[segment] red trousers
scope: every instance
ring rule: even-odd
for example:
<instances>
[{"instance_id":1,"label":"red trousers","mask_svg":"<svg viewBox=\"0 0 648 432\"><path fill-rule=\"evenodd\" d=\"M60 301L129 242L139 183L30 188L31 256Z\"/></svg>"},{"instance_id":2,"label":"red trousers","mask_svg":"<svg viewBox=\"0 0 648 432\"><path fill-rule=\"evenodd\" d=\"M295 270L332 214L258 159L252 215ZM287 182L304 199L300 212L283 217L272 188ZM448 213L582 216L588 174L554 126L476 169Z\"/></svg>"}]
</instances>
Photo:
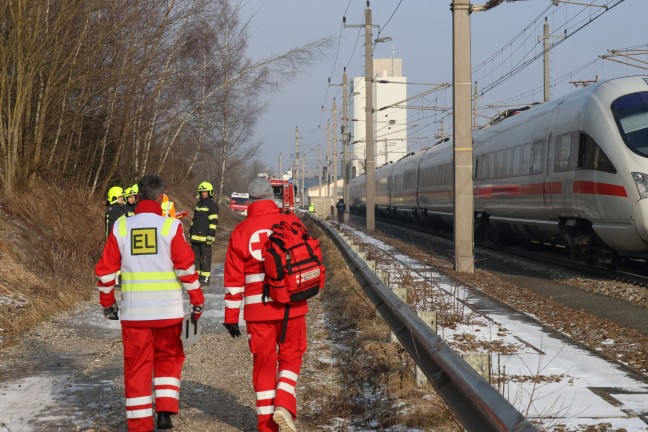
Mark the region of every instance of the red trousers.
<instances>
[{"instance_id":1,"label":"red trousers","mask_svg":"<svg viewBox=\"0 0 648 432\"><path fill-rule=\"evenodd\" d=\"M153 397L151 393L152 377L155 390L155 412L165 411L178 414L179 406L179 392L181 372L185 358L180 335L183 323L171 326L158 328L145 328L122 326L122 333L124 352L124 369L126 408L128 431L153 431Z\"/></svg>"},{"instance_id":2,"label":"red trousers","mask_svg":"<svg viewBox=\"0 0 648 432\"><path fill-rule=\"evenodd\" d=\"M307 346L305 315L288 320L285 342L279 343L283 320L246 323L250 350L253 355L253 385L256 393L258 428L258 432L278 432L278 426L272 419L275 406L285 407L296 418L297 411L295 389L302 362L302 358Z\"/></svg>"}]
</instances>

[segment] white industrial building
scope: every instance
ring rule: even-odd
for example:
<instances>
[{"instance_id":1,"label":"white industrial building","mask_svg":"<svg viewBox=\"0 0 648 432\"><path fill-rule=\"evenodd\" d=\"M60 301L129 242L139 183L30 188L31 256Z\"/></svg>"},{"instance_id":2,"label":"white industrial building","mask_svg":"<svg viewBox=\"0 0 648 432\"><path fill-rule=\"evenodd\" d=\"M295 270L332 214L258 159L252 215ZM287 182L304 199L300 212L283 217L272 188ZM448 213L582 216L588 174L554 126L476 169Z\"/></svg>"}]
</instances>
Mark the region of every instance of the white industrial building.
<instances>
[{"instance_id":1,"label":"white industrial building","mask_svg":"<svg viewBox=\"0 0 648 432\"><path fill-rule=\"evenodd\" d=\"M375 114L374 119L374 152L377 168L391 161L396 161L407 153L407 115L406 102L407 94L406 85L407 79L402 76L402 59L394 58L373 58L374 79L373 98ZM351 152L351 178L364 174L366 151L365 100L365 77L357 77L353 79L351 94L353 95L352 101Z\"/></svg>"}]
</instances>

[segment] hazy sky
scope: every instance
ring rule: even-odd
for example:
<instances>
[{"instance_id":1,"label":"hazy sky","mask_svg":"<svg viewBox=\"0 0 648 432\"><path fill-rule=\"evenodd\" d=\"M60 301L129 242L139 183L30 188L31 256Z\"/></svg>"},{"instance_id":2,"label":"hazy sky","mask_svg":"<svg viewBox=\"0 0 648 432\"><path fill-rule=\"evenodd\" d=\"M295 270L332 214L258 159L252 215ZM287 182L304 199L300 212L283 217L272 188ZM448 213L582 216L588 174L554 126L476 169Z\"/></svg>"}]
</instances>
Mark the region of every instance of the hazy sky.
<instances>
[{"instance_id":1,"label":"hazy sky","mask_svg":"<svg viewBox=\"0 0 648 432\"><path fill-rule=\"evenodd\" d=\"M551 50L552 98L575 89L569 81L612 78L618 76L644 74L648 71L597 58L610 50L641 46L645 51L648 38L646 19L648 15L648 0L625 0L609 10L572 4L553 6L551 0L525 0L504 4L487 12L471 14L473 81L477 81L478 88L488 90L479 100L482 124L505 105L523 104L542 100L542 25L546 16L552 33L551 43L556 43L566 27L569 37ZM259 158L278 171L280 152L284 171L291 164L295 146L295 126L299 127L303 149L315 158L317 145L326 143L326 119L330 118L332 98L336 97L341 118L341 87L328 87L328 79L339 85L345 65L350 78L364 74L364 30L342 27L342 16L350 24L362 24L366 0L248 0L243 12L252 19L248 56L258 60L327 36L333 36L334 44L328 56L317 61L307 70L267 97L268 110L258 122L254 141L263 142ZM452 79L452 14L449 7L451 0L376 0L371 3L373 23L380 25L380 36L390 36L393 41L376 45L373 57L403 58L403 73L410 83L437 84L450 83ZM444 112L409 109L408 114L409 147L414 150L433 144ZM451 107L452 91L444 91L410 102L411 106ZM430 86L409 84L408 97L426 91ZM578 2L612 6L620 0L578 0ZM509 79L505 79L510 72L527 64L531 64ZM447 117L443 122L446 129L452 128ZM306 162L315 168L317 161L313 158ZM592 19L591 23L575 31ZM375 39L379 29L374 29Z\"/></svg>"}]
</instances>

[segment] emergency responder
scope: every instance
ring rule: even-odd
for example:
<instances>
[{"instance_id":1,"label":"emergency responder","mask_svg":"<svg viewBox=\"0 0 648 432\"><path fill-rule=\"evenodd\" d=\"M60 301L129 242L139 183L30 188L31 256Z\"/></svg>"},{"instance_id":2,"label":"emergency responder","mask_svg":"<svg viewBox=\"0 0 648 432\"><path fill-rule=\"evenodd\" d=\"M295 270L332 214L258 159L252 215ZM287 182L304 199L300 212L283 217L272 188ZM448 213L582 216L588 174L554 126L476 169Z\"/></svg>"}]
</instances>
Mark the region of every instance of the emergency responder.
<instances>
[{"instance_id":1,"label":"emergency responder","mask_svg":"<svg viewBox=\"0 0 648 432\"><path fill-rule=\"evenodd\" d=\"M342 198L340 198L336 204L337 214L339 223L343 223L344 221L344 214L346 210L346 206L347 207Z\"/></svg>"},{"instance_id":2,"label":"emergency responder","mask_svg":"<svg viewBox=\"0 0 648 432\"><path fill-rule=\"evenodd\" d=\"M161 205L162 211L162 216L170 217L175 218L176 214L175 207L173 202L169 200L169 197L164 192Z\"/></svg>"},{"instance_id":3,"label":"emergency responder","mask_svg":"<svg viewBox=\"0 0 648 432\"><path fill-rule=\"evenodd\" d=\"M185 357L180 336L184 314L182 288L187 291L192 307L192 321L198 320L202 314L204 299L194 266L194 255L185 239L181 223L174 218L161 217L161 202L164 186L160 177L156 175L145 175L138 184L140 197L135 216L121 219L116 223L108 238L101 257L95 267L104 315L107 319L116 320L121 319L124 356L124 373L127 423L129 431L153 431L153 397L151 393L152 379L155 390L155 410L157 414L157 429L172 429L171 415L177 414L179 409L179 392L181 371ZM120 314L115 300L114 287L116 272L122 269L122 294Z\"/></svg>"},{"instance_id":4,"label":"emergency responder","mask_svg":"<svg viewBox=\"0 0 648 432\"><path fill-rule=\"evenodd\" d=\"M278 431L296 432L293 420L296 416L296 385L306 347L306 326L305 315L309 309L306 301L291 304L288 310L289 315L284 329L285 305L263 298L264 267L262 249L272 231L272 226L283 220L298 220L293 214L282 214L273 200L273 190L267 179L257 177L250 184L248 189L251 203L248 208L248 217L236 226L230 237L224 270L225 304L224 325L233 338L241 335L238 324L240 307L243 302L243 315L247 328L249 348L253 356L253 386L256 393L256 407L259 432ZM282 330L285 331L285 340L280 342Z\"/></svg>"},{"instance_id":5,"label":"emergency responder","mask_svg":"<svg viewBox=\"0 0 648 432\"><path fill-rule=\"evenodd\" d=\"M137 204L137 200L138 188L137 183L124 191L124 195L126 202L123 207L127 217L135 216L135 208Z\"/></svg>"},{"instance_id":6,"label":"emergency responder","mask_svg":"<svg viewBox=\"0 0 648 432\"><path fill-rule=\"evenodd\" d=\"M311 201L309 205L308 209L310 213L315 213L315 206L314 202Z\"/></svg>"},{"instance_id":7,"label":"emergency responder","mask_svg":"<svg viewBox=\"0 0 648 432\"><path fill-rule=\"evenodd\" d=\"M107 239L109 234L112 230L115 221L126 214L123 205L124 193L122 188L118 186L113 186L108 190L107 197L107 206L105 214L105 238Z\"/></svg>"},{"instance_id":8,"label":"emergency responder","mask_svg":"<svg viewBox=\"0 0 648 432\"><path fill-rule=\"evenodd\" d=\"M190 230L190 240L195 256L195 266L198 271L200 278L200 282L205 285L209 284L211 269L212 250L211 246L215 240L215 232L218 221L218 206L213 200L213 187L211 183L204 181L198 187L198 201L194 209L194 213Z\"/></svg>"}]
</instances>

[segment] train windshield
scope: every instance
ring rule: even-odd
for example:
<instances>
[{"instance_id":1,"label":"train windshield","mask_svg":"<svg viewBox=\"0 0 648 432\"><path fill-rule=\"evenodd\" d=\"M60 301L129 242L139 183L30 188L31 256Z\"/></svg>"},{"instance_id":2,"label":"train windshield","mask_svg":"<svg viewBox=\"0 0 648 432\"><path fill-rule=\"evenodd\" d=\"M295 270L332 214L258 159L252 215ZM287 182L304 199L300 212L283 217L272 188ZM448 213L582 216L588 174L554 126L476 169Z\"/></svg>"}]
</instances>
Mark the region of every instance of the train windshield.
<instances>
[{"instance_id":1,"label":"train windshield","mask_svg":"<svg viewBox=\"0 0 648 432\"><path fill-rule=\"evenodd\" d=\"M622 96L613 102L611 107L616 121L622 136L627 146L635 152L645 157L648 157L648 91L644 91Z\"/></svg>"}]
</instances>

